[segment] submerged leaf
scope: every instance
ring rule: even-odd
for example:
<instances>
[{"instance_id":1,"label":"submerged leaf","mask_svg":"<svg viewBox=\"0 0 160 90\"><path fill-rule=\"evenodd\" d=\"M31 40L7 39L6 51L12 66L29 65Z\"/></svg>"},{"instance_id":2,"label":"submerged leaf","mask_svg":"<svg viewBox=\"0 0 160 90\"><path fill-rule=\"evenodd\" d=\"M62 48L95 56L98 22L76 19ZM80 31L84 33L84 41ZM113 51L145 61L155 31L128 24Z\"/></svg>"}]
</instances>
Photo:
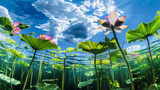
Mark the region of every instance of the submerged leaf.
<instances>
[{"instance_id":1,"label":"submerged leaf","mask_svg":"<svg viewBox=\"0 0 160 90\"><path fill-rule=\"evenodd\" d=\"M29 66L29 64L23 61L20 61L20 60L16 62L18 64L24 66Z\"/></svg>"},{"instance_id":2,"label":"submerged leaf","mask_svg":"<svg viewBox=\"0 0 160 90\"><path fill-rule=\"evenodd\" d=\"M95 74L95 70L93 71L88 71L84 73L84 75L89 76L94 76Z\"/></svg>"},{"instance_id":3,"label":"submerged leaf","mask_svg":"<svg viewBox=\"0 0 160 90\"><path fill-rule=\"evenodd\" d=\"M8 83L12 83L10 84L16 85L20 84L20 81L18 81L13 78L11 78L3 74L0 74L0 80L6 81Z\"/></svg>"},{"instance_id":4,"label":"submerged leaf","mask_svg":"<svg viewBox=\"0 0 160 90\"><path fill-rule=\"evenodd\" d=\"M39 90L59 90L60 89L59 86L58 86L55 84L48 84L44 82L40 83L38 83L34 86Z\"/></svg>"},{"instance_id":5,"label":"submerged leaf","mask_svg":"<svg viewBox=\"0 0 160 90\"><path fill-rule=\"evenodd\" d=\"M93 83L94 79L89 79L89 80L82 82L81 81L78 85L78 88L81 88Z\"/></svg>"}]
</instances>

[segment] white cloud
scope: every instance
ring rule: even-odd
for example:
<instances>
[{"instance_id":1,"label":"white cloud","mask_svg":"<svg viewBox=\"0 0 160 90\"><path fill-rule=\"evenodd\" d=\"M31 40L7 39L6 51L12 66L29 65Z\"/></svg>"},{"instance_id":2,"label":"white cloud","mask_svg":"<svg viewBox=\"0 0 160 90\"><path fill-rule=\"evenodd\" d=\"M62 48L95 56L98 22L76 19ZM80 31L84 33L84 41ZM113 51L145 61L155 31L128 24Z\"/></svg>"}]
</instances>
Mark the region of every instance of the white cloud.
<instances>
[{"instance_id":1,"label":"white cloud","mask_svg":"<svg viewBox=\"0 0 160 90\"><path fill-rule=\"evenodd\" d=\"M12 20L9 14L8 9L0 5L0 17L6 17L10 19L12 22Z\"/></svg>"},{"instance_id":2,"label":"white cloud","mask_svg":"<svg viewBox=\"0 0 160 90\"><path fill-rule=\"evenodd\" d=\"M35 27L44 30L45 32L46 30L48 34L53 36L56 40L61 39L68 41L66 42L74 41L73 44L75 41L78 42L83 40L87 40L91 38L99 32L101 32L102 31L98 29L98 19L105 14L110 11L110 7L113 9L115 9L114 1L112 0L107 0L109 1L103 0L89 0L83 1L81 5L73 3L69 1L59 0L37 0L36 2L32 3L32 7L33 5L36 9L37 10L43 13L47 18L48 16L50 20L49 21L41 25ZM66 31L70 29L76 31L74 32L78 31L74 28L78 27L77 24L80 25L87 27L85 28L87 32L87 37L85 38L77 37L72 33L67 34ZM86 35L85 33L80 33L83 35L81 36ZM71 38L69 39L65 39L69 37Z\"/></svg>"},{"instance_id":3,"label":"white cloud","mask_svg":"<svg viewBox=\"0 0 160 90\"><path fill-rule=\"evenodd\" d=\"M131 52L135 51L140 50L141 46L139 45L131 45L133 46L129 46L127 49L127 52Z\"/></svg>"},{"instance_id":4,"label":"white cloud","mask_svg":"<svg viewBox=\"0 0 160 90\"><path fill-rule=\"evenodd\" d=\"M7 37L1 33L0 34L0 39L1 41L5 41L6 38L10 38L8 37Z\"/></svg>"}]
</instances>

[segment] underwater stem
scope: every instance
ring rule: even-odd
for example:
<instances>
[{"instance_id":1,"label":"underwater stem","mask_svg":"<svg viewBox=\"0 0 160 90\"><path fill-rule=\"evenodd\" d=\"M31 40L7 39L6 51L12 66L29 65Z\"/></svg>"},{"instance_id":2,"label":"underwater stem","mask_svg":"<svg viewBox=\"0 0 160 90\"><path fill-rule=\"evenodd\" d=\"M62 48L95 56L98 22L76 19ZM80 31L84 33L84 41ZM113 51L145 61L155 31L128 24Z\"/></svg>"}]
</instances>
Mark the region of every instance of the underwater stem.
<instances>
[{"instance_id":1,"label":"underwater stem","mask_svg":"<svg viewBox=\"0 0 160 90\"><path fill-rule=\"evenodd\" d=\"M75 73L79 84L80 81L77 74L76 70L76 66L75 55L74 56L75 68L74 67Z\"/></svg>"},{"instance_id":2,"label":"underwater stem","mask_svg":"<svg viewBox=\"0 0 160 90\"><path fill-rule=\"evenodd\" d=\"M94 64L95 69L97 80L97 90L100 90L99 79L96 66L96 55L95 53Z\"/></svg>"},{"instance_id":3,"label":"underwater stem","mask_svg":"<svg viewBox=\"0 0 160 90\"><path fill-rule=\"evenodd\" d=\"M32 60L29 67L25 81L23 88L23 90L25 90L25 89L27 82L29 73L33 62L35 58L36 52L38 50L35 50Z\"/></svg>"},{"instance_id":4,"label":"underwater stem","mask_svg":"<svg viewBox=\"0 0 160 90\"><path fill-rule=\"evenodd\" d=\"M64 68L63 69L62 82L62 90L65 90L65 62L67 58L68 57L65 57L63 65ZM65 54L65 56L66 56L66 55Z\"/></svg>"},{"instance_id":5,"label":"underwater stem","mask_svg":"<svg viewBox=\"0 0 160 90\"><path fill-rule=\"evenodd\" d=\"M133 79L130 67L126 57L118 41L116 34L114 30L114 26L112 29L112 31L113 33L117 44L123 56L123 58L124 58L128 68L130 78L131 84L131 89L134 90L135 90L134 85Z\"/></svg>"},{"instance_id":6,"label":"underwater stem","mask_svg":"<svg viewBox=\"0 0 160 90\"><path fill-rule=\"evenodd\" d=\"M16 60L17 56L15 56L13 60L12 67L12 72L11 73L12 77L10 78L13 78L14 70L13 71L14 67L14 64Z\"/></svg>"},{"instance_id":7,"label":"underwater stem","mask_svg":"<svg viewBox=\"0 0 160 90\"><path fill-rule=\"evenodd\" d=\"M112 61L110 51L108 48L110 60L111 67L111 71L112 81L113 84L114 79L114 75L112 65ZM112 85L112 90L114 89L114 85Z\"/></svg>"},{"instance_id":8,"label":"underwater stem","mask_svg":"<svg viewBox=\"0 0 160 90\"><path fill-rule=\"evenodd\" d=\"M146 37L148 45L149 52L151 59L151 66L153 78L153 83L155 84L156 83L155 78L155 70L154 69L152 56L151 52L150 43L148 37Z\"/></svg>"}]
</instances>

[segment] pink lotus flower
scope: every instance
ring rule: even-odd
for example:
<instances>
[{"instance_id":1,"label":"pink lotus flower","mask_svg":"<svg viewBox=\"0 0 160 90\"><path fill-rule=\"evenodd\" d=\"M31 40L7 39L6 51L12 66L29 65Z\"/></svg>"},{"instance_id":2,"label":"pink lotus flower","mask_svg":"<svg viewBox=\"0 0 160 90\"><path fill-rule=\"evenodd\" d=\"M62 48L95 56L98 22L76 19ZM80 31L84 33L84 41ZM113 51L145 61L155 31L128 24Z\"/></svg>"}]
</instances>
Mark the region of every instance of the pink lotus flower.
<instances>
[{"instance_id":1,"label":"pink lotus flower","mask_svg":"<svg viewBox=\"0 0 160 90\"><path fill-rule=\"evenodd\" d=\"M12 22L12 29L13 27L12 32L14 34L18 34L22 31L19 27L20 22Z\"/></svg>"},{"instance_id":2,"label":"pink lotus flower","mask_svg":"<svg viewBox=\"0 0 160 90\"><path fill-rule=\"evenodd\" d=\"M49 40L53 43L57 43L56 42L52 40L55 39L51 36L47 36L46 34L40 34L40 37L36 37L39 39Z\"/></svg>"},{"instance_id":3,"label":"pink lotus flower","mask_svg":"<svg viewBox=\"0 0 160 90\"><path fill-rule=\"evenodd\" d=\"M129 54L130 59L137 58L139 56L138 53L134 53L130 55Z\"/></svg>"},{"instance_id":4,"label":"pink lotus flower","mask_svg":"<svg viewBox=\"0 0 160 90\"><path fill-rule=\"evenodd\" d=\"M106 31L105 34L106 35L108 35L112 29L113 27L114 29L117 33L121 33L121 30L125 29L129 26L125 25L121 25L124 23L126 16L125 16L118 18L118 14L114 11L113 11L108 15L110 16L105 16L105 20L98 20L99 22L102 26L99 27L100 29Z\"/></svg>"}]
</instances>

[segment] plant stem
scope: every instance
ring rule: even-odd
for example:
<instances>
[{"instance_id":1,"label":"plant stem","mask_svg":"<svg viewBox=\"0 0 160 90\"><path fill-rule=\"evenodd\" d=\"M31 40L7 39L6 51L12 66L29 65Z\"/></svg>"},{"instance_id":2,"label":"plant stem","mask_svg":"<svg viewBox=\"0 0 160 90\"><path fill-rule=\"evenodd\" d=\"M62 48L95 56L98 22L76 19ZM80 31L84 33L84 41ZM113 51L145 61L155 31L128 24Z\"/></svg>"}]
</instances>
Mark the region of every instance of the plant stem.
<instances>
[{"instance_id":1,"label":"plant stem","mask_svg":"<svg viewBox=\"0 0 160 90\"><path fill-rule=\"evenodd\" d=\"M110 47L109 41L108 39L107 45L108 43L108 48L110 60L111 68L111 72L112 80L112 84L114 80L114 75L112 67L112 60L110 52L110 48L109 45ZM112 85L112 89L114 89L114 85Z\"/></svg>"},{"instance_id":2,"label":"plant stem","mask_svg":"<svg viewBox=\"0 0 160 90\"><path fill-rule=\"evenodd\" d=\"M134 90L135 90L134 85L133 79L130 67L126 57L118 41L116 34L114 30L114 27L112 27L112 31L114 35L116 42L123 56L123 58L124 58L128 68L130 78L131 84L131 89Z\"/></svg>"},{"instance_id":3,"label":"plant stem","mask_svg":"<svg viewBox=\"0 0 160 90\"><path fill-rule=\"evenodd\" d=\"M80 81L77 74L76 70L76 66L75 55L74 56L75 68L74 67L75 73L79 84Z\"/></svg>"},{"instance_id":4,"label":"plant stem","mask_svg":"<svg viewBox=\"0 0 160 90\"><path fill-rule=\"evenodd\" d=\"M94 64L95 69L97 80L97 90L100 90L99 79L96 66L96 55L95 53Z\"/></svg>"},{"instance_id":5,"label":"plant stem","mask_svg":"<svg viewBox=\"0 0 160 90\"><path fill-rule=\"evenodd\" d=\"M114 75L112 65L112 61L110 51L108 48L110 60L111 67L111 71L112 81L113 84L114 79ZM112 85L112 90L114 89L114 85Z\"/></svg>"},{"instance_id":6,"label":"plant stem","mask_svg":"<svg viewBox=\"0 0 160 90\"><path fill-rule=\"evenodd\" d=\"M15 56L13 60L12 67L12 73L11 71L12 77L10 78L13 78L14 70L13 71L14 67L14 64L16 60L17 56Z\"/></svg>"},{"instance_id":7,"label":"plant stem","mask_svg":"<svg viewBox=\"0 0 160 90\"><path fill-rule=\"evenodd\" d=\"M154 69L152 56L151 52L150 43L148 37L146 37L148 45L149 52L151 59L151 66L153 78L153 83L155 84L156 83L155 78L155 70Z\"/></svg>"},{"instance_id":8,"label":"plant stem","mask_svg":"<svg viewBox=\"0 0 160 90\"><path fill-rule=\"evenodd\" d=\"M36 52L38 50L35 50L32 60L29 67L25 81L24 85L23 86L23 90L25 90L25 89L27 82L29 73L33 62L35 58Z\"/></svg>"},{"instance_id":9,"label":"plant stem","mask_svg":"<svg viewBox=\"0 0 160 90\"><path fill-rule=\"evenodd\" d=\"M63 69L62 82L62 90L65 90L65 62L67 58L68 57L65 57L63 65L64 68ZM66 56L66 55L65 54L65 56Z\"/></svg>"}]
</instances>

